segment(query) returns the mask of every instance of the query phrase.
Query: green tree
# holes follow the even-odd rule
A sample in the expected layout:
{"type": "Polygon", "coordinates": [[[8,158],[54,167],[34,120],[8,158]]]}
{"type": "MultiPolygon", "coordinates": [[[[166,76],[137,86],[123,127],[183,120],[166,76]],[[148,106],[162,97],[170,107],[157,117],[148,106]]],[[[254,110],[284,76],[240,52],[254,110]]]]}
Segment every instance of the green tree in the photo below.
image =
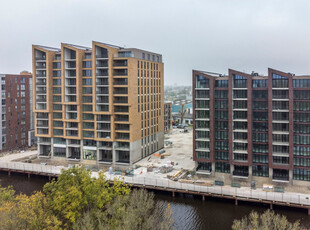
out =
{"type": "Polygon", "coordinates": [[[154,194],[150,193],[145,190],[134,190],[128,195],[115,197],[116,199],[108,205],[105,212],[96,212],[94,213],[86,212],[82,218],[74,225],[73,229],[78,230],[90,229],[101,230],[105,229],[110,230],[126,229],[127,230],[148,230],[152,229],[163,230],[167,230],[172,229],[173,220],[171,217],[171,211],[169,205],[165,212],[162,219],[158,219],[161,215],[159,207],[154,203],[154,194]]]}
{"type": "Polygon", "coordinates": [[[130,189],[124,184],[119,181],[114,181],[113,185],[110,185],[102,172],[99,172],[99,177],[95,179],[91,177],[91,171],[87,171],[84,167],[75,167],[63,171],[56,181],[48,183],[44,186],[43,190],[47,198],[49,207],[62,223],[62,228],[70,228],[81,216],[85,212],[98,209],[103,210],[108,203],[112,201],[116,196],[130,194],[130,189]]]}
{"type": "Polygon", "coordinates": [[[273,211],[268,210],[263,213],[264,214],[259,214],[256,212],[252,211],[249,215],[245,217],[240,220],[234,220],[232,227],[232,230],[247,230],[251,229],[260,230],[299,230],[304,229],[300,226],[299,221],[298,221],[294,223],[290,223],[285,216],[273,213],[275,212],[273,211]]]}

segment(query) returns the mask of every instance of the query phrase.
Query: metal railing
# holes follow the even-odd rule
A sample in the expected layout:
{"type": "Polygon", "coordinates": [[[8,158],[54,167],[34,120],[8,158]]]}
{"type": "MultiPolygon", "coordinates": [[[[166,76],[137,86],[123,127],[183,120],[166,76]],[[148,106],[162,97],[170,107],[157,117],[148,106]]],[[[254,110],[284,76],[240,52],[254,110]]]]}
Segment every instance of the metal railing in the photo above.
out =
{"type": "MultiPolygon", "coordinates": [[[[293,204],[310,206],[310,194],[283,193],[275,192],[267,192],[260,189],[253,190],[248,188],[237,188],[222,186],[209,186],[177,182],[164,178],[155,178],[150,175],[150,177],[134,176],[128,176],[112,175],[105,173],[107,175],[107,179],[112,181],[117,178],[127,184],[132,184],[145,186],[149,186],[166,189],[178,190],[178,192],[198,192],[202,193],[236,197],[237,198],[245,198],[258,200],[279,202],[288,204],[293,204]]],[[[55,166],[34,164],[15,162],[0,162],[0,168],[3,169],[18,170],[18,171],[42,173],[55,175],[60,174],[62,169],[67,169],[66,167],[60,166],[55,166]]],[[[98,172],[92,172],[92,177],[98,178],[98,172]]]]}

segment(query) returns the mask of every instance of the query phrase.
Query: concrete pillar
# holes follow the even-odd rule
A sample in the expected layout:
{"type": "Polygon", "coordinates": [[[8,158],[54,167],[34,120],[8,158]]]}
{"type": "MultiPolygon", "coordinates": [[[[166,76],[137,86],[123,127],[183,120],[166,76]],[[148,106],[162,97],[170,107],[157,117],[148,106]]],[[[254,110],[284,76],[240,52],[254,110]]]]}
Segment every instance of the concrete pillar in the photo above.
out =
{"type": "Polygon", "coordinates": [[[269,168],[269,180],[272,181],[273,175],[273,169],[271,168],[269,168]]]}
{"type": "Polygon", "coordinates": [[[248,178],[251,183],[252,179],[252,166],[249,166],[248,169],[249,177],[248,178]]]}
{"type": "Polygon", "coordinates": [[[234,165],[230,164],[230,171],[231,177],[232,179],[234,169],[234,165]]]}
{"type": "Polygon", "coordinates": [[[112,166],[115,166],[116,158],[116,149],[115,151],[116,142],[113,142],[112,147],[113,147],[112,150],[112,166]]]}
{"type": "Polygon", "coordinates": [[[310,208],[308,208],[308,214],[310,217],[310,208]]]}
{"type": "Polygon", "coordinates": [[[11,171],[9,169],[8,174],[8,176],[11,176],[11,171]]]}
{"type": "Polygon", "coordinates": [[[215,174],[215,162],[213,162],[211,166],[212,171],[211,176],[213,176],[214,178],[215,174]]]}
{"type": "MultiPolygon", "coordinates": [[[[70,140],[66,139],[66,158],[68,158],[69,154],[69,146],[68,148],[69,141],[70,140]]],[[[65,133],[65,130],[64,131],[65,133]]]]}
{"type": "Polygon", "coordinates": [[[28,180],[30,178],[31,174],[29,172],[28,175],[28,180]]]}
{"type": "Polygon", "coordinates": [[[289,170],[289,182],[291,186],[293,183],[293,170],[289,170]]]}
{"type": "Polygon", "coordinates": [[[205,201],[205,195],[202,195],[202,200],[205,201]]]}
{"type": "Polygon", "coordinates": [[[239,200],[235,199],[235,206],[238,206],[238,201],[239,200]]]}
{"type": "Polygon", "coordinates": [[[52,177],[50,175],[49,177],[49,181],[51,181],[52,177]]]}
{"type": "Polygon", "coordinates": [[[270,209],[273,210],[273,205],[274,204],[270,203],[270,209]]]}
{"type": "Polygon", "coordinates": [[[175,197],[175,193],[176,192],[172,191],[172,197],[175,197]]]}
{"type": "Polygon", "coordinates": [[[54,156],[54,149],[53,144],[54,138],[50,138],[51,140],[51,153],[50,157],[53,158],[54,156]]]}
{"type": "Polygon", "coordinates": [[[80,140],[80,160],[83,160],[83,140],[80,140]]]}

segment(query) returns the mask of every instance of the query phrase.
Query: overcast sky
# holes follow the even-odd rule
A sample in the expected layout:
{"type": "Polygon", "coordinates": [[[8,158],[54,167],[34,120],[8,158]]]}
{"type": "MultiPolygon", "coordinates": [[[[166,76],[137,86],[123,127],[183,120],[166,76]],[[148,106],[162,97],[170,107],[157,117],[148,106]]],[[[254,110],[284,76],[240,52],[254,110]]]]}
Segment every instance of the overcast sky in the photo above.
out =
{"type": "Polygon", "coordinates": [[[227,73],[228,68],[249,72],[253,70],[266,75],[268,67],[298,74],[310,74],[310,0],[304,0],[167,0],[0,0],[0,73],[18,73],[23,70],[31,71],[31,44],[37,44],[55,47],[59,47],[61,42],[90,46],[92,40],[104,42],[122,46],[144,49],[162,54],[165,65],[165,85],[191,85],[191,70],[196,69],[222,73],[227,73]]]}

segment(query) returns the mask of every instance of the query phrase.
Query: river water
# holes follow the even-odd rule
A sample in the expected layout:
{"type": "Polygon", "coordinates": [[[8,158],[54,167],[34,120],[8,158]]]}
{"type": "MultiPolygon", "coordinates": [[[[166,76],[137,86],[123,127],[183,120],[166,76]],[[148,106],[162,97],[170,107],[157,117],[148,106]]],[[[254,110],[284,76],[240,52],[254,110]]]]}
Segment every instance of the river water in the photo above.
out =
{"type": "MultiPolygon", "coordinates": [[[[175,222],[174,225],[176,229],[188,230],[205,229],[230,229],[234,219],[239,219],[246,215],[248,215],[253,209],[258,212],[264,212],[268,207],[267,205],[253,204],[239,202],[238,206],[234,206],[234,201],[217,199],[211,199],[206,197],[206,201],[202,201],[200,197],[196,197],[189,195],[176,194],[176,197],[172,198],[171,193],[165,192],[155,192],[155,198],[157,205],[163,209],[170,203],[173,218],[175,222]]],[[[10,178],[6,173],[0,172],[0,184],[4,187],[12,184],[17,193],[23,193],[29,195],[34,191],[41,190],[44,184],[49,181],[44,177],[32,176],[29,180],[26,175],[12,174],[10,178]]],[[[279,207],[274,207],[275,212],[287,216],[288,220],[295,221],[299,219],[303,226],[310,229],[310,218],[305,210],[279,207]]]]}

